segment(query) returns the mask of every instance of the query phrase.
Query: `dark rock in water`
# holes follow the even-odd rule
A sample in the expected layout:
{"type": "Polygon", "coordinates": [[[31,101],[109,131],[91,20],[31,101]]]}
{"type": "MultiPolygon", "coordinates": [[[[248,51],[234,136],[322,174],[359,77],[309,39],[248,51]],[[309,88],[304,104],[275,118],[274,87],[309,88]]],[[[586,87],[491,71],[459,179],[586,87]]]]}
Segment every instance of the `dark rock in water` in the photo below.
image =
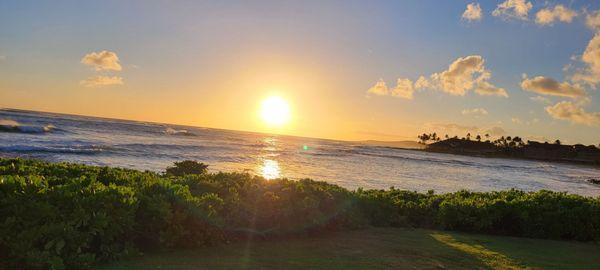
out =
{"type": "Polygon", "coordinates": [[[16,126],[10,126],[0,125],[0,132],[20,132],[19,128],[16,126]]]}
{"type": "Polygon", "coordinates": [[[600,185],[600,179],[592,179],[594,178],[586,180],[590,183],[598,185],[600,185]]]}

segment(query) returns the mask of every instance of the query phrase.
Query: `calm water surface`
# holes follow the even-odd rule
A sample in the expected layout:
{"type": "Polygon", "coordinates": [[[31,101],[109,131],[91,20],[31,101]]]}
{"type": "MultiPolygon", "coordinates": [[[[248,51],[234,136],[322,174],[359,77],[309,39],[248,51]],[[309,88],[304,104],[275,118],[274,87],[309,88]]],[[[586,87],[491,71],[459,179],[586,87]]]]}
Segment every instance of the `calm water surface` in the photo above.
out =
{"type": "Polygon", "coordinates": [[[513,188],[530,191],[544,189],[594,196],[600,196],[600,186],[589,184],[585,180],[591,178],[600,178],[600,169],[584,166],[533,161],[471,157],[368,146],[347,142],[252,133],[172,125],[66,115],[0,110],[0,125],[19,125],[21,132],[9,133],[0,131],[0,155],[39,158],[51,161],[63,161],[161,171],[175,161],[187,159],[197,160],[207,163],[213,171],[247,171],[269,179],[284,177],[293,179],[308,178],[330,182],[352,189],[360,187],[381,189],[393,186],[397,188],[420,191],[433,190],[437,192],[446,192],[464,189],[479,191],[503,190],[513,188]]]}

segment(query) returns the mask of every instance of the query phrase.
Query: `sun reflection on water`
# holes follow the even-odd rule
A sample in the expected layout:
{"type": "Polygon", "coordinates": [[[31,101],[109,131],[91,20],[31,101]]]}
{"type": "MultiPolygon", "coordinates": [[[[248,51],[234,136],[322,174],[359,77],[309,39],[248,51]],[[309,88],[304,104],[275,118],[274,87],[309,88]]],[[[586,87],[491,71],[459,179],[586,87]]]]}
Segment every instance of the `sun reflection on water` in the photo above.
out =
{"type": "Polygon", "coordinates": [[[267,137],[262,140],[265,144],[262,148],[261,154],[262,164],[258,164],[258,168],[261,176],[269,180],[279,178],[281,177],[281,170],[278,161],[273,159],[279,155],[278,150],[278,142],[277,138],[273,137],[267,137]]]}
{"type": "Polygon", "coordinates": [[[275,160],[264,159],[261,169],[261,174],[264,178],[269,180],[279,178],[280,176],[280,168],[278,162],[275,160]]]}

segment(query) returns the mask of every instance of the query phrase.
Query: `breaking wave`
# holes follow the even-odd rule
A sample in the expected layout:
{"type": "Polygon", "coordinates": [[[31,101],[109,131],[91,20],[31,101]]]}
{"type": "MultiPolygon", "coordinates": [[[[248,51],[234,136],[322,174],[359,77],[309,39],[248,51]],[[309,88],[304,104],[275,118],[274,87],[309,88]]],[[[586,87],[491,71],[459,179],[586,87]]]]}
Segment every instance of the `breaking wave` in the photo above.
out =
{"type": "Polygon", "coordinates": [[[21,133],[38,134],[45,133],[53,131],[56,127],[50,124],[42,126],[30,125],[23,125],[13,120],[7,119],[0,119],[0,132],[12,132],[21,133]]]}
{"type": "Polygon", "coordinates": [[[184,129],[178,130],[169,127],[165,129],[164,133],[170,135],[188,136],[196,136],[196,134],[190,132],[184,129]]]}

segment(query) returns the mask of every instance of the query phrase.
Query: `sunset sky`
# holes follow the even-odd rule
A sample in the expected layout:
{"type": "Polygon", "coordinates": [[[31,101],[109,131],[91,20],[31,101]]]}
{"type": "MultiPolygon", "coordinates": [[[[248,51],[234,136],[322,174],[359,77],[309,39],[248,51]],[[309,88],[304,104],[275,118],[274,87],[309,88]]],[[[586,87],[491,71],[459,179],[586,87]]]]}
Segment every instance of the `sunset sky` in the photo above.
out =
{"type": "Polygon", "coordinates": [[[600,1],[528,1],[524,0],[472,1],[172,1],[117,1],[0,1],[0,107],[36,110],[230,129],[278,133],[312,137],[352,140],[416,140],[416,135],[423,132],[464,136],[467,132],[494,135],[519,135],[529,139],[600,144],[600,45],[600,1]],[[267,125],[260,117],[260,103],[273,95],[289,102],[290,118],[286,125],[275,127],[267,125]]]}

